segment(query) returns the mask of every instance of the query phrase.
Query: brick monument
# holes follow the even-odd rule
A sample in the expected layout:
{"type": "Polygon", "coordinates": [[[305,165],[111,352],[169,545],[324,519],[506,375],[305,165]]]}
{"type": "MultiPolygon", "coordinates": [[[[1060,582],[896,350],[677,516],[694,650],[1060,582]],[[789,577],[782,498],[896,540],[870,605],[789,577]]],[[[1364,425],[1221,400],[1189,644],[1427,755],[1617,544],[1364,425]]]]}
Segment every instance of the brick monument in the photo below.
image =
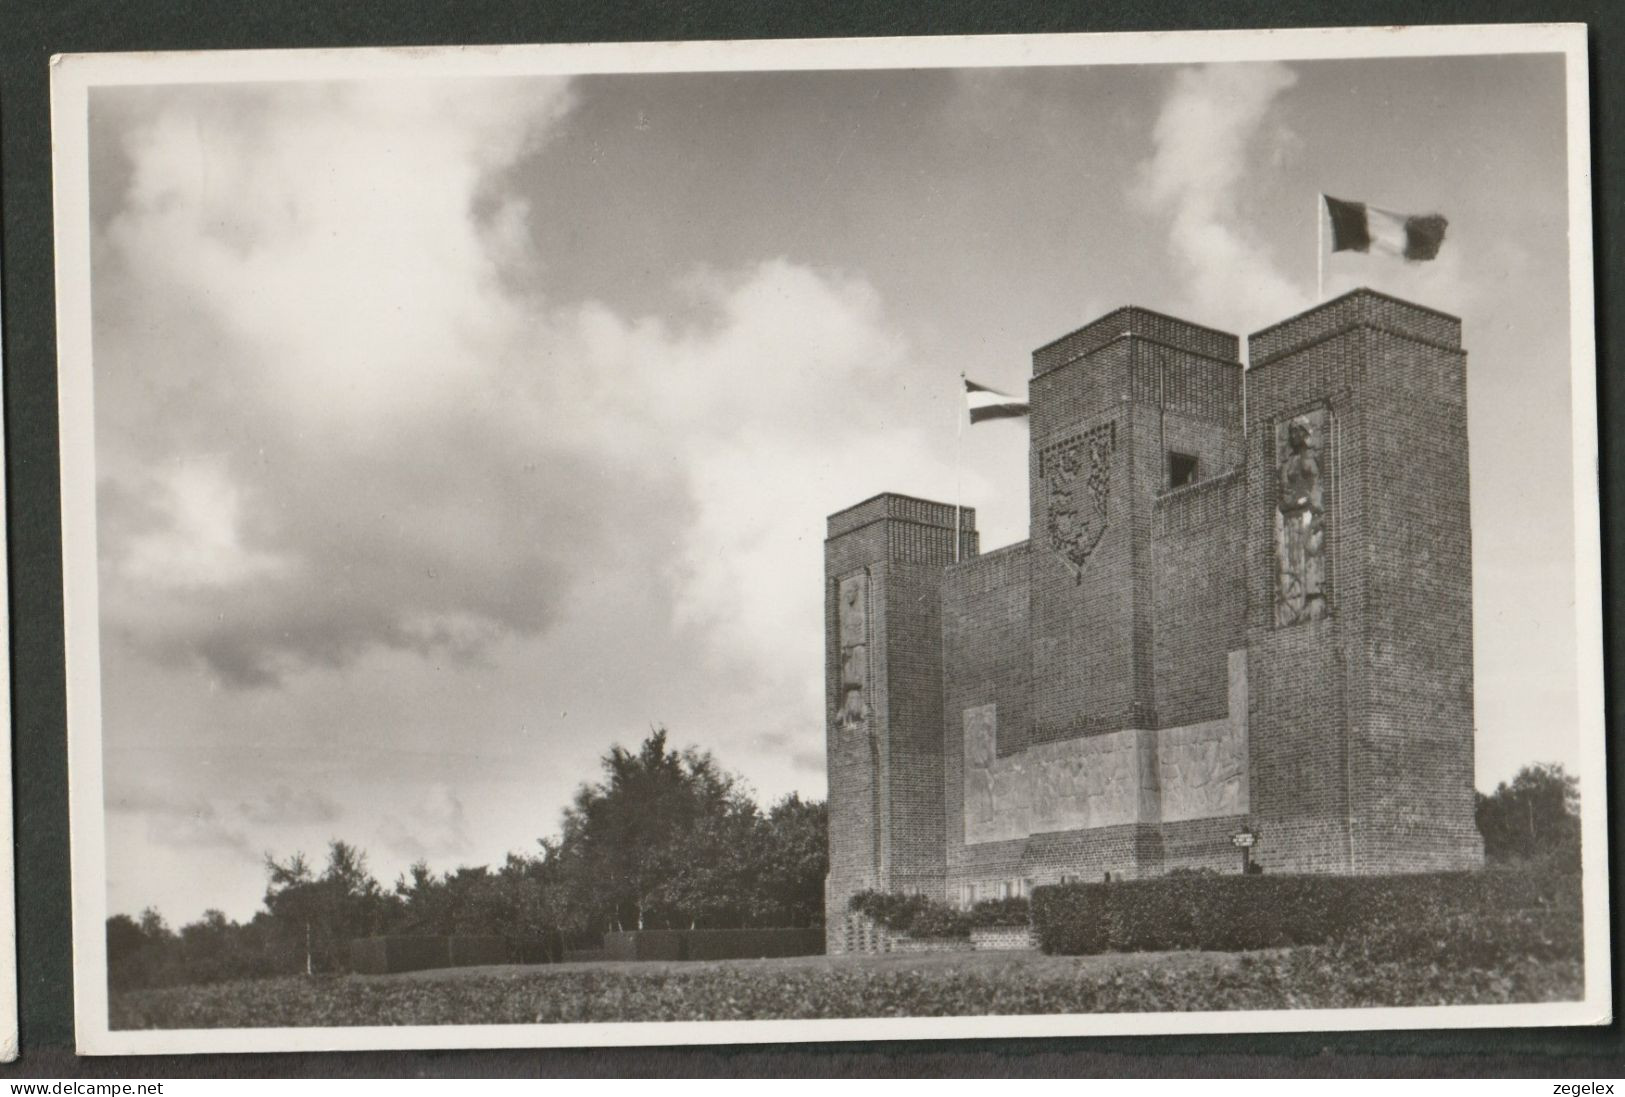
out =
{"type": "Polygon", "coordinates": [[[1030,540],[980,555],[973,510],[889,493],[830,516],[825,564],[830,868],[825,895],[830,952],[847,950],[847,899],[862,889],[920,893],[958,905],[1020,893],[1042,883],[1158,875],[1181,867],[1242,871],[1238,834],[1255,836],[1246,856],[1267,872],[1384,873],[1474,867],[1483,860],[1473,816],[1472,588],[1465,358],[1456,317],[1361,289],[1252,335],[1245,387],[1237,337],[1138,308],[1122,308],[1034,352],[1030,397],[1030,540]]]}

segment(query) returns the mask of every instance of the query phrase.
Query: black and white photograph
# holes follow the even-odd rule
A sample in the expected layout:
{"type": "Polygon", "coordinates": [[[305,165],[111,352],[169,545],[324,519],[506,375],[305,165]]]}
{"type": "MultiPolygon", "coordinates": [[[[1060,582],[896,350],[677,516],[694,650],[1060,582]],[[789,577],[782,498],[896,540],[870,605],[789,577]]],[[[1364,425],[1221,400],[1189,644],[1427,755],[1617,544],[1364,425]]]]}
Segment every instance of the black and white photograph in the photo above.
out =
{"type": "Polygon", "coordinates": [[[70,55],[53,62],[52,111],[77,1044],[82,1054],[641,1044],[1607,1024],[1611,1017],[1589,132],[1583,26],[1482,27],[70,55]]]}

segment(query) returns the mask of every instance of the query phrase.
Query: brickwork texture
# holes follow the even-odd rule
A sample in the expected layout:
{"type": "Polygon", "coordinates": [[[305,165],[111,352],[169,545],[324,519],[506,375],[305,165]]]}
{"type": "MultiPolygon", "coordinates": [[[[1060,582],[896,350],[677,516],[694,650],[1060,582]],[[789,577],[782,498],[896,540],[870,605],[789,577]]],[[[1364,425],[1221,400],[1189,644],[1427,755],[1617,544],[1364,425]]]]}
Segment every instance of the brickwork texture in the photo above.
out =
{"type": "Polygon", "coordinates": [[[974,510],[898,495],[880,495],[830,517],[825,570],[830,809],[829,952],[876,946],[845,906],[863,888],[920,893],[960,904],[1026,892],[1039,883],[1154,875],[1177,869],[1242,871],[1238,832],[1253,833],[1252,860],[1269,872],[1384,873],[1475,867],[1483,861],[1473,817],[1472,585],[1465,354],[1455,317],[1360,289],[1252,335],[1245,376],[1236,337],[1140,308],[1122,308],[1034,352],[1031,386],[1030,540],[980,556],[974,510]],[[1311,475],[1314,507],[1289,507],[1283,445],[1294,424],[1310,423],[1311,475]],[[1315,613],[1282,614],[1282,575],[1299,564],[1311,552],[1315,613]],[[990,803],[1035,820],[1095,819],[1100,825],[1023,834],[987,821],[990,803]],[[1099,773],[1100,760],[1122,753],[1087,748],[1086,740],[1129,734],[1141,761],[1099,773]],[[1309,523],[1313,513],[1313,549],[1285,556],[1283,523],[1309,523]],[[867,590],[862,613],[841,602],[855,584],[867,590]],[[967,725],[978,754],[967,760],[967,725]],[[861,678],[862,706],[849,703],[861,678]]]}

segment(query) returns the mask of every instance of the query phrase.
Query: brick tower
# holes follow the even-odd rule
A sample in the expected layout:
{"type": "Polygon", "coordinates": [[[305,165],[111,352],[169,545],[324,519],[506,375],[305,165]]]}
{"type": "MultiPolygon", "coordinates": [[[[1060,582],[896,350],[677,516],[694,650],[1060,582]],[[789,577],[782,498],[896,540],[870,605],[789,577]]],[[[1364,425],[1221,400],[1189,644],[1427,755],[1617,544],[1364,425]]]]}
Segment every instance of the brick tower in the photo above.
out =
{"type": "Polygon", "coordinates": [[[847,905],[852,894],[867,889],[944,896],[945,848],[943,821],[941,592],[945,568],[955,560],[954,539],[958,528],[961,558],[976,556],[975,511],[895,494],[883,494],[829,517],[825,552],[827,745],[830,869],[826,884],[827,951],[849,951],[847,905]]]}
{"type": "Polygon", "coordinates": [[[1189,463],[1178,472],[1195,482],[1238,462],[1240,372],[1236,337],[1139,308],[1117,310],[1033,353],[1029,503],[1032,538],[1046,547],[1034,562],[1030,600],[1033,635],[1033,687],[1038,699],[1029,742],[1040,743],[1157,724],[1152,540],[1155,499],[1169,489],[1175,457],[1189,463]]]}
{"type": "Polygon", "coordinates": [[[1139,308],[1121,308],[1034,352],[1030,394],[1030,539],[978,556],[973,514],[899,495],[881,495],[832,516],[825,550],[830,860],[826,907],[830,952],[866,947],[846,900],[862,889],[923,893],[967,905],[1058,881],[1152,876],[1178,869],[1375,874],[1475,867],[1483,860],[1474,818],[1472,573],[1465,360],[1457,318],[1361,289],[1252,335],[1245,382],[1236,337],[1139,308]]]}
{"type": "Polygon", "coordinates": [[[1253,814],[1262,834],[1257,857],[1269,870],[1374,873],[1474,867],[1482,863],[1482,843],[1474,823],[1472,583],[1465,357],[1456,317],[1360,289],[1251,336],[1248,380],[1247,557],[1253,814]]]}

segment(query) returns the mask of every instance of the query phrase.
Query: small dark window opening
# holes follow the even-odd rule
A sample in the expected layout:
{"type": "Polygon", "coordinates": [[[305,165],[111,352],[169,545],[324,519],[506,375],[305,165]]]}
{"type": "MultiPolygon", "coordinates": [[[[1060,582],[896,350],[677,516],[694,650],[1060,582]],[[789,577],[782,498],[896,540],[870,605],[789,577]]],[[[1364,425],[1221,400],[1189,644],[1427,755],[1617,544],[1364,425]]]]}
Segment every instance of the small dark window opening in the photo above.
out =
{"type": "Polygon", "coordinates": [[[1196,482],[1198,466],[1197,456],[1173,452],[1169,452],[1169,485],[1170,491],[1196,482]]]}

